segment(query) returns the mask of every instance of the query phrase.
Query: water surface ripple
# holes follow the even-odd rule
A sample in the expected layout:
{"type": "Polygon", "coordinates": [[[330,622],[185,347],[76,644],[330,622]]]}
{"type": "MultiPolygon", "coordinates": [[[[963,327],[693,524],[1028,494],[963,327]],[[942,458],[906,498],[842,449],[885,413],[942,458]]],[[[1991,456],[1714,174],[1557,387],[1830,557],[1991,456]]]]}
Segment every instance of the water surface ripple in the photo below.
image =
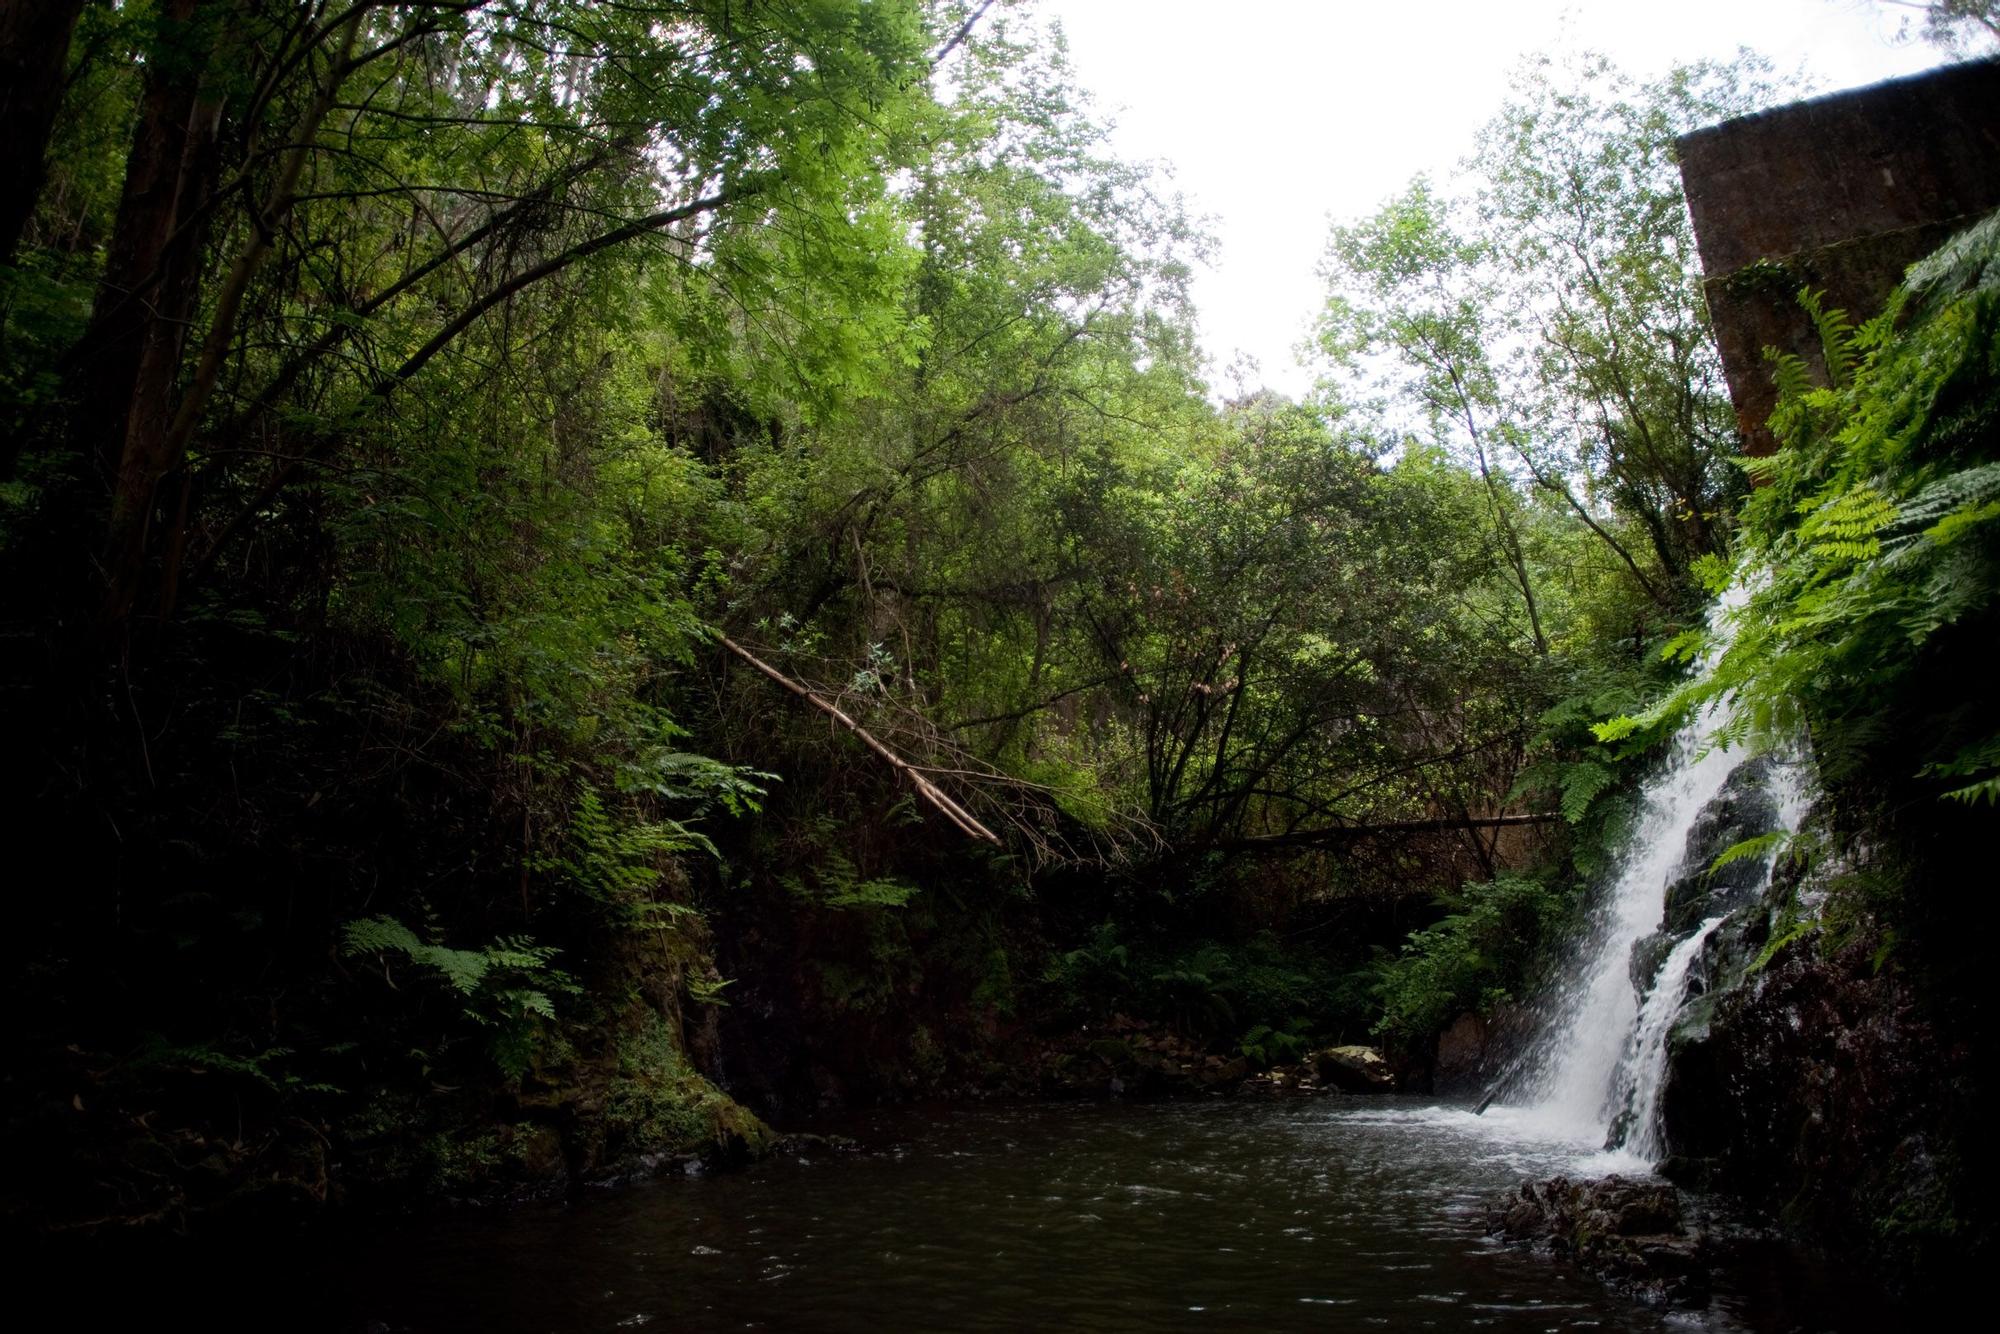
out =
{"type": "Polygon", "coordinates": [[[338,1315],[347,1328],[400,1331],[792,1330],[832,1331],[1081,1329],[1085,1330],[1438,1328],[1538,1331],[1744,1328],[1724,1303],[1708,1316],[1669,1315],[1636,1307],[1555,1263],[1485,1240],[1478,1222],[1489,1199],[1523,1179],[1568,1168],[1575,1152],[1510,1129],[1505,1109],[1486,1119],[1408,1099],[1323,1098],[1281,1103],[1086,1104],[886,1110],[848,1128],[868,1146],[860,1155],[777,1160],[748,1170],[593,1194],[571,1204],[449,1215],[379,1233],[342,1259],[347,1297],[338,1315]]]}

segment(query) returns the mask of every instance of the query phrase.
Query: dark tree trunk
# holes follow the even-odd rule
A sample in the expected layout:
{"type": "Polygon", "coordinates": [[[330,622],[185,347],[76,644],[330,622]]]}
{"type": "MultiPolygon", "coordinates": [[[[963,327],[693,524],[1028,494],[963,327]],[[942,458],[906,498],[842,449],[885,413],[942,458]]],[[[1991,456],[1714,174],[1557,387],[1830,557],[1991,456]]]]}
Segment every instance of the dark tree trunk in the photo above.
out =
{"type": "Polygon", "coordinates": [[[158,37],[148,67],[116,222],[90,325],[72,358],[71,377],[77,400],[77,444],[95,460],[110,503],[102,556],[102,576],[115,584],[124,565],[142,558],[145,531],[156,502],[157,471],[149,446],[163,440],[173,412],[173,391],[196,310],[204,239],[200,213],[215,182],[220,100],[203,89],[217,29],[197,16],[198,0],[167,0],[160,13],[158,37]]]}
{"type": "Polygon", "coordinates": [[[0,201],[0,264],[11,264],[38,200],[44,173],[47,142],[62,100],[69,44],[85,0],[0,0],[0,128],[0,180],[9,183],[0,201]]]}
{"type": "Polygon", "coordinates": [[[116,474],[141,363],[156,327],[177,312],[193,279],[199,248],[193,227],[181,227],[184,214],[200,204],[202,178],[211,175],[217,109],[200,97],[207,58],[194,23],[198,0],[167,0],[158,18],[159,37],[149,60],[119,206],[89,327],[73,356],[84,444],[99,461],[106,481],[116,474]]]}

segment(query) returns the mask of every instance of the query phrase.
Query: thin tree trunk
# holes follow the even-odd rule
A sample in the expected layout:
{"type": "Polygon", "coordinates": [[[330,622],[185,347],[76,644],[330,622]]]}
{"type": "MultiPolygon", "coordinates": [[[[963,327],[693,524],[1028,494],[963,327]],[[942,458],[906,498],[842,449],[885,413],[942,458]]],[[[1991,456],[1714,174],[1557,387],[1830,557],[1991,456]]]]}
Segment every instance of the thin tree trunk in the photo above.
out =
{"type": "Polygon", "coordinates": [[[1460,415],[1474,449],[1476,463],[1487,492],[1496,527],[1500,535],[1503,549],[1522,592],[1533,639],[1539,656],[1546,657],[1549,651],[1524,554],[1516,531],[1499,492],[1498,484],[1492,475],[1470,394],[1455,367],[1446,367],[1459,402],[1460,415]]]}
{"type": "Polygon", "coordinates": [[[1517,443],[1514,451],[1528,468],[1537,484],[1560,495],[1586,526],[1617,555],[1647,594],[1663,608],[1668,605],[1668,600],[1639,566],[1629,551],[1615,536],[1602,526],[1558,475],[1544,473],[1525,449],[1517,443]]]}

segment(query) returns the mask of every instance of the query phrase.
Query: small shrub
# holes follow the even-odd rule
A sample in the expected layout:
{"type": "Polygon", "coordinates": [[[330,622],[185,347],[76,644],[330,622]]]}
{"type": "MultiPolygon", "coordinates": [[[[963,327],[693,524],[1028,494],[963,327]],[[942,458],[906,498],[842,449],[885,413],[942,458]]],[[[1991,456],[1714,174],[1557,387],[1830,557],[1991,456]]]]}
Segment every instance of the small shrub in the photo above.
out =
{"type": "Polygon", "coordinates": [[[1485,1012],[1523,993],[1550,945],[1561,938],[1573,915],[1575,895],[1533,878],[1503,875],[1491,882],[1467,887],[1451,900],[1452,911],[1439,922],[1412,935],[1399,954],[1382,966],[1375,992],[1383,1007],[1374,1032],[1390,1044],[1407,1050],[1428,1040],[1466,1010],[1485,1012]]]}

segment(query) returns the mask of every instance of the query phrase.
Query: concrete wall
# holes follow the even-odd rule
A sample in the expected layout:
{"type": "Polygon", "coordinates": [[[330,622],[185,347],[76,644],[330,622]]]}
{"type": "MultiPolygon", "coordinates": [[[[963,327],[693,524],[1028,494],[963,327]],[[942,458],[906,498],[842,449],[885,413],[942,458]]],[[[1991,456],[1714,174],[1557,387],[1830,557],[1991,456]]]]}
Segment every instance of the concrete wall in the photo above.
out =
{"type": "Polygon", "coordinates": [[[1786,106],[1695,132],[1678,141],[1682,173],[1706,278],[1705,289],[1740,428],[1749,453],[1766,453],[1775,445],[1764,424],[1776,400],[1764,348],[1794,352],[1820,368],[1818,339],[1795,297],[1802,286],[1825,290],[1827,305],[1847,310],[1856,322],[1877,313],[1908,265],[1982,214],[2000,206],[2000,61],[1986,59],[1786,106]]]}

